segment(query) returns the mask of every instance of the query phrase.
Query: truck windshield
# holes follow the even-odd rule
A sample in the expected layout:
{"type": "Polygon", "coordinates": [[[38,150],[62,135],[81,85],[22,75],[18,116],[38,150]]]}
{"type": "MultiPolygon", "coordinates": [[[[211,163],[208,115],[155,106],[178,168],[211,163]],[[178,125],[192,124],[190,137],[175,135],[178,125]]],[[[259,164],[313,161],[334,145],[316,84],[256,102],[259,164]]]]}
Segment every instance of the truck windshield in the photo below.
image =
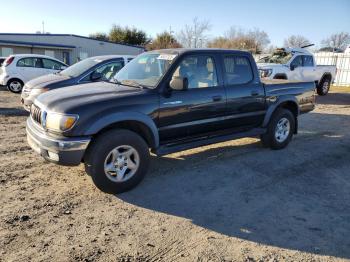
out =
{"type": "Polygon", "coordinates": [[[144,86],[150,88],[155,88],[160,80],[166,72],[174,60],[177,54],[151,52],[149,53],[141,54],[130,62],[122,69],[116,74],[113,81],[121,84],[126,83],[130,86],[130,83],[135,83],[132,85],[139,86],[144,86]]]}
{"type": "Polygon", "coordinates": [[[264,57],[258,60],[258,63],[270,63],[283,64],[287,64],[290,59],[292,58],[292,54],[289,52],[276,52],[272,54],[272,55],[264,57]]]}
{"type": "Polygon", "coordinates": [[[76,77],[80,75],[89,69],[97,64],[102,62],[103,61],[95,58],[87,58],[71,66],[70,66],[59,73],[61,75],[67,76],[70,77],[76,77]]]}

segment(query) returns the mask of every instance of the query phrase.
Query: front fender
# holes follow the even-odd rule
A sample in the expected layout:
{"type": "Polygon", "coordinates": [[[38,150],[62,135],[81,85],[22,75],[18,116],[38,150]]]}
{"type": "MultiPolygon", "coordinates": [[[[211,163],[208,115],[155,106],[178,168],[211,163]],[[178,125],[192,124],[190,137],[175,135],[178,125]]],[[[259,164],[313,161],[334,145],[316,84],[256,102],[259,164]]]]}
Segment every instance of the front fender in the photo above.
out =
{"type": "Polygon", "coordinates": [[[119,113],[114,113],[104,116],[93,123],[92,123],[84,133],[84,135],[93,135],[97,133],[103,129],[104,128],[116,123],[124,121],[136,121],[141,123],[148,127],[152,134],[154,139],[154,142],[156,149],[159,145],[159,137],[158,130],[153,120],[148,116],[144,114],[136,112],[117,112],[119,113]]]}

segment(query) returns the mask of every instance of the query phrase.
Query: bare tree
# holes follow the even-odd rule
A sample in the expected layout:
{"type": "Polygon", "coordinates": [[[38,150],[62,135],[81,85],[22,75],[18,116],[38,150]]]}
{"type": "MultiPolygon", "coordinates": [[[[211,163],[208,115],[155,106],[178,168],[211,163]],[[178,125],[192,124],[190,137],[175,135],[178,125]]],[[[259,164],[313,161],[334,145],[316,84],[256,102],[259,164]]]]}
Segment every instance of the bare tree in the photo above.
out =
{"type": "Polygon", "coordinates": [[[149,50],[163,49],[170,48],[181,48],[182,46],[177,41],[171,33],[165,31],[157,35],[157,37],[150,42],[150,43],[146,45],[146,49],[149,50]]]}
{"type": "Polygon", "coordinates": [[[253,28],[255,29],[249,31],[247,34],[248,37],[254,41],[255,45],[255,52],[253,53],[261,53],[266,47],[270,42],[270,40],[267,33],[257,28],[253,28]]]}
{"type": "Polygon", "coordinates": [[[219,37],[212,40],[208,45],[210,47],[222,48],[237,49],[242,49],[247,50],[253,53],[261,53],[270,42],[269,38],[266,32],[256,28],[252,30],[247,31],[239,27],[233,26],[226,32],[224,37],[219,37]]]}
{"type": "Polygon", "coordinates": [[[322,43],[325,47],[330,47],[334,49],[338,49],[345,50],[346,48],[350,43],[350,34],[346,32],[342,32],[340,33],[332,34],[330,37],[323,40],[322,43]]]}
{"type": "Polygon", "coordinates": [[[243,37],[244,35],[245,37],[245,33],[244,31],[241,27],[235,26],[231,26],[228,31],[225,32],[224,37],[230,40],[232,40],[243,37]]]}
{"type": "Polygon", "coordinates": [[[205,34],[210,30],[211,26],[209,20],[200,20],[196,17],[195,17],[190,25],[186,24],[184,28],[178,33],[178,41],[185,47],[192,48],[200,48],[204,46],[208,38],[209,37],[205,34]]]}
{"type": "Polygon", "coordinates": [[[306,37],[299,35],[293,35],[284,40],[284,46],[287,47],[300,47],[311,44],[310,43],[310,42],[306,37]]]}

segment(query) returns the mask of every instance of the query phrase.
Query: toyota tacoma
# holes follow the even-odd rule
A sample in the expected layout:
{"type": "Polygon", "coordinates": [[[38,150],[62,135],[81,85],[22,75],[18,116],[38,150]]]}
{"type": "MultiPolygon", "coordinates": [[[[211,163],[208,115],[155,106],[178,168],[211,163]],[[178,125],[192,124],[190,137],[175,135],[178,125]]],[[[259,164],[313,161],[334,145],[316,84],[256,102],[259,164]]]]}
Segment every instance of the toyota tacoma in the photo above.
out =
{"type": "Polygon", "coordinates": [[[192,148],[239,138],[260,136],[263,145],[275,149],[281,149],[287,146],[298,129],[298,118],[300,114],[313,110],[315,105],[314,81],[301,83],[282,80],[273,80],[265,83],[261,82],[256,64],[250,52],[216,49],[169,49],[143,53],[134,59],[118,72],[111,82],[99,82],[56,89],[42,94],[35,99],[26,125],[28,144],[46,160],[62,165],[74,166],[83,163],[87,172],[97,187],[104,192],[116,194],[130,190],[140,182],[147,172],[150,160],[150,152],[160,156],[192,148]]]}

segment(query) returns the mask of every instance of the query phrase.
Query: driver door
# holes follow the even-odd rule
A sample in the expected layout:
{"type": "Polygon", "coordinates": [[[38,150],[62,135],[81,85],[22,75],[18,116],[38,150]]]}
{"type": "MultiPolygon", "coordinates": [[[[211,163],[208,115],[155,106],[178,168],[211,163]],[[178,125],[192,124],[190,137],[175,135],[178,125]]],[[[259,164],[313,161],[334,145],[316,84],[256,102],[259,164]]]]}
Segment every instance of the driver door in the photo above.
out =
{"type": "Polygon", "coordinates": [[[184,90],[171,90],[165,95],[161,95],[160,100],[159,127],[160,138],[161,142],[177,139],[182,139],[186,137],[195,136],[218,129],[220,126],[217,121],[217,117],[224,116],[226,107],[226,95],[222,79],[218,78],[217,69],[217,59],[213,56],[205,54],[185,56],[173,73],[173,77],[178,77],[187,78],[188,82],[188,88],[184,90]]]}
{"type": "Polygon", "coordinates": [[[291,69],[293,66],[294,68],[294,70],[291,70],[289,76],[288,75],[288,80],[299,81],[303,81],[303,73],[302,75],[303,69],[303,64],[302,57],[301,55],[297,55],[290,64],[291,69]]]}

